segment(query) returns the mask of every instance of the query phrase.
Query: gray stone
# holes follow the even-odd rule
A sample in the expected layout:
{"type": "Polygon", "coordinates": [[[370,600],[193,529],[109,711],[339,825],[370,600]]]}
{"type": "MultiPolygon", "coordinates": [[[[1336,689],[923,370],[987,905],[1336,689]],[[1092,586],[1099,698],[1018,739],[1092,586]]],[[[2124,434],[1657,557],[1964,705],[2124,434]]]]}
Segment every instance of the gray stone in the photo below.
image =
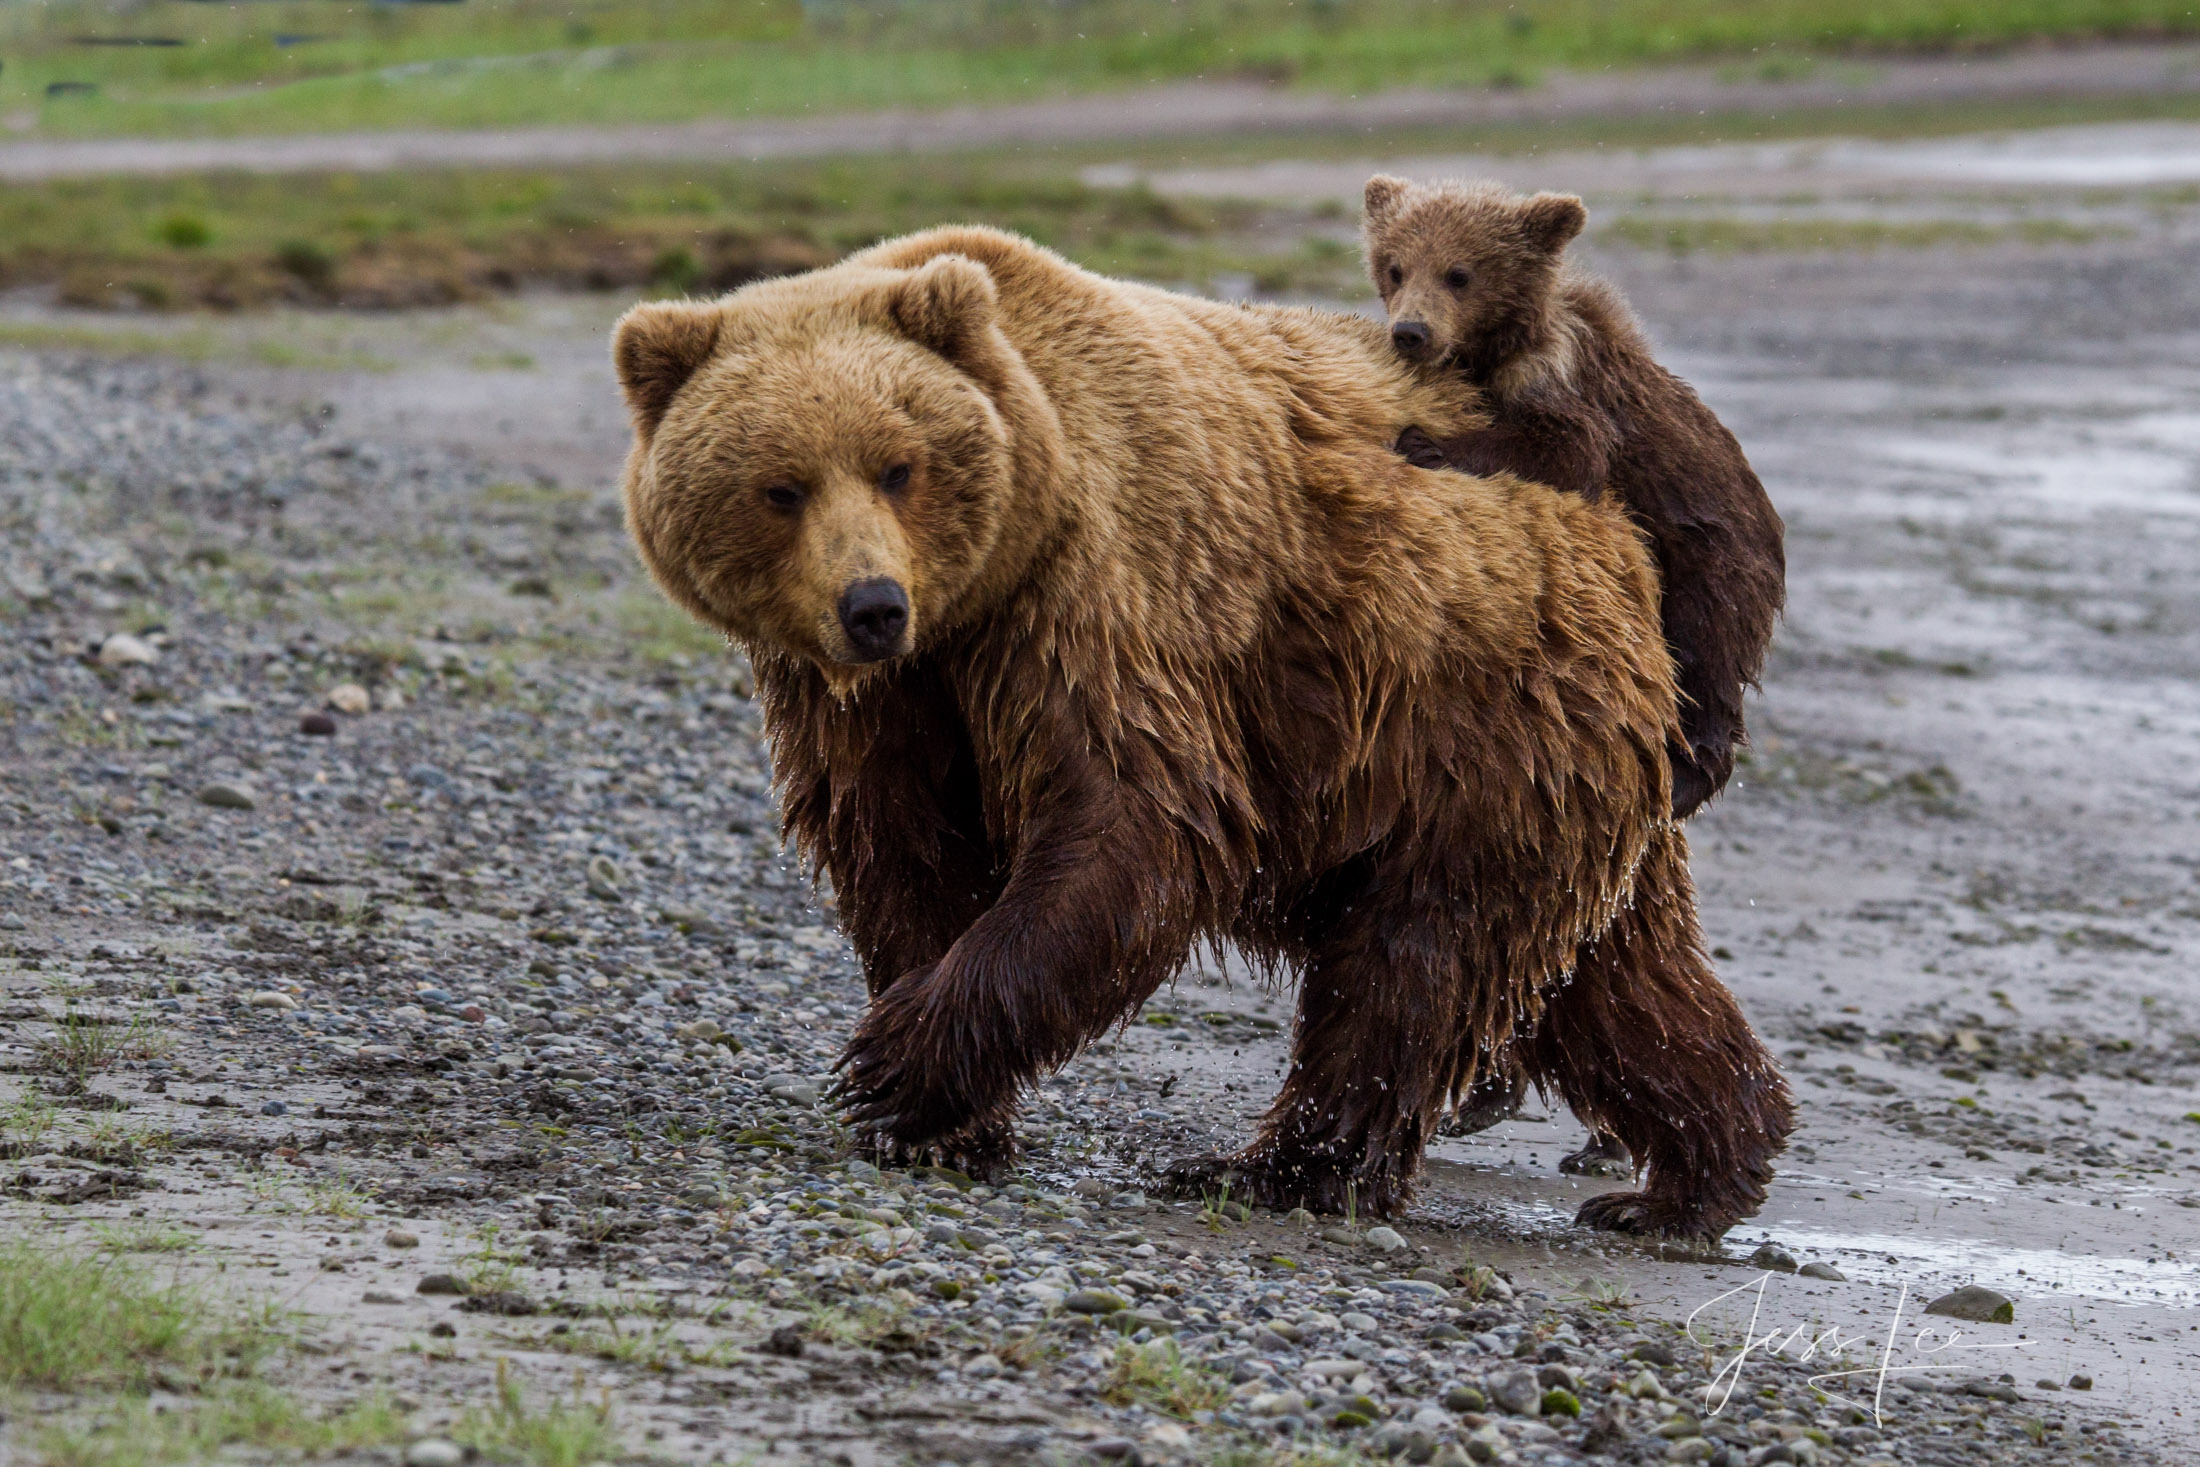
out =
{"type": "Polygon", "coordinates": [[[1072,1313],[1087,1315],[1103,1315],[1112,1314],[1128,1308],[1128,1302],[1118,1295],[1103,1290],[1081,1289],[1066,1296],[1063,1302],[1063,1308],[1072,1313]]]}
{"type": "Polygon", "coordinates": [[[461,1467],[466,1457],[464,1449],[452,1442],[438,1438],[425,1438],[407,1445],[404,1456],[405,1467],[461,1467]]]}
{"type": "Polygon", "coordinates": [[[1797,1262],[1791,1254],[1774,1243],[1767,1242],[1757,1247],[1748,1260],[1748,1265],[1753,1268],[1786,1273],[1797,1272],[1797,1262]]]}
{"type": "Polygon", "coordinates": [[[1981,1285],[1973,1284],[1936,1298],[1925,1306],[1925,1313],[1975,1322],[2012,1323],[2014,1316],[2013,1301],[2008,1297],[1981,1285]]]}
{"type": "Polygon", "coordinates": [[[1827,1281],[1846,1281],[1846,1275],[1830,1264],[1820,1261],[1814,1261],[1802,1266],[1798,1271],[1800,1276],[1827,1281]]]}
{"type": "Polygon", "coordinates": [[[1378,1226],[1368,1230],[1364,1240],[1367,1246],[1385,1254],[1395,1253],[1404,1250],[1409,1246],[1406,1240],[1394,1230],[1386,1226],[1378,1226]]]}
{"type": "Polygon", "coordinates": [[[124,633],[115,633],[103,642],[98,653],[98,660],[103,666],[114,667],[150,665],[158,661],[159,652],[148,643],[135,636],[124,633]]]}
{"type": "Polygon", "coordinates": [[[195,795],[199,803],[215,808],[248,811],[256,809],[257,799],[249,790],[240,784],[216,781],[202,786],[195,795]]]}
{"type": "Polygon", "coordinates": [[[1530,1416],[1540,1415],[1542,1388],[1535,1374],[1525,1368],[1499,1372],[1487,1381],[1488,1394],[1492,1403],[1511,1414],[1530,1416]]]}

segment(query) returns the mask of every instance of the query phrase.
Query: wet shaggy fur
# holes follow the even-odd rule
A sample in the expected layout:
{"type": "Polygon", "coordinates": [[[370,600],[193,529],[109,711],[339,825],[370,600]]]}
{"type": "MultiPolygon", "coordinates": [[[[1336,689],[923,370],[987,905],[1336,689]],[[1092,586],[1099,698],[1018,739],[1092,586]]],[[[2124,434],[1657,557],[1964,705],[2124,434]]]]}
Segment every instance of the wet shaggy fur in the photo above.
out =
{"type": "Polygon", "coordinates": [[[625,483],[631,531],[648,566],[673,598],[750,650],[790,832],[831,878],[873,995],[843,1058],[840,1094],[855,1120],[899,1148],[989,1169],[1008,1158],[1020,1092],[1137,1010],[1201,942],[1228,942],[1304,976],[1292,1069],[1250,1146],[1178,1169],[1187,1187],[1227,1173],[1258,1201],[1385,1213],[1405,1205],[1433,1123],[1499,1052],[1526,1043],[1644,1149],[1646,1188],[1596,1199],[1583,1215],[1602,1227],[1710,1235],[1757,1208],[1789,1115],[1774,1065],[1701,959],[1681,837],[1666,817],[1675,704],[1649,557],[1618,509],[1512,478],[1422,471],[1390,451],[1408,424],[1459,434],[1473,424],[1471,393],[1396,360],[1379,325],[1322,313],[1225,307],[1099,278],[1011,235],[949,228],[885,243],[823,272],[751,286],[717,302],[640,306],[620,324],[614,350],[637,433],[625,483]],[[905,590],[908,627],[888,651],[852,640],[844,610],[852,587],[905,590]]]}
{"type": "Polygon", "coordinates": [[[1411,435],[1402,447],[1420,464],[1479,473],[1509,472],[1592,498],[1609,490],[1648,533],[1663,583],[1663,627],[1678,667],[1684,735],[1672,750],[1675,817],[1686,818],[1727,784],[1744,730],[1743,691],[1756,682],[1784,597],[1783,525],[1737,441],[1687,385],[1657,364],[1632,313],[1611,286],[1565,267],[1562,252],[1587,221],[1580,199],[1547,193],[1523,198],[1491,185],[1421,185],[1380,175],[1366,185],[1364,231],[1369,268],[1398,334],[1393,339],[1418,360],[1447,364],[1482,391],[1491,422],[1462,435],[1411,435]]]}

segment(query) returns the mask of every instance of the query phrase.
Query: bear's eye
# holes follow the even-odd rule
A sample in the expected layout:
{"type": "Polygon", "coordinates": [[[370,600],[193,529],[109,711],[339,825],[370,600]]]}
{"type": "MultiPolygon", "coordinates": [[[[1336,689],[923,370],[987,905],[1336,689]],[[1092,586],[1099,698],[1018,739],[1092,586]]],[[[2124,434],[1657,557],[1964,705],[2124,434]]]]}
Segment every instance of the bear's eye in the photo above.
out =
{"type": "Polygon", "coordinates": [[[1395,263],[1388,267],[1387,273],[1390,284],[1395,287],[1403,283],[1403,269],[1395,263]]]}
{"type": "Polygon", "coordinates": [[[879,477],[879,487],[886,493],[898,493],[907,488],[911,475],[911,468],[907,463],[893,465],[885,470],[879,477]]]}
{"type": "Polygon", "coordinates": [[[805,492],[800,486],[786,483],[772,484],[764,490],[764,496],[773,507],[784,510],[798,509],[806,498],[805,492]]]}
{"type": "Polygon", "coordinates": [[[1469,283],[1471,278],[1469,271],[1463,267],[1456,266],[1448,270],[1445,277],[1446,283],[1449,288],[1456,291],[1465,289],[1469,283]]]}

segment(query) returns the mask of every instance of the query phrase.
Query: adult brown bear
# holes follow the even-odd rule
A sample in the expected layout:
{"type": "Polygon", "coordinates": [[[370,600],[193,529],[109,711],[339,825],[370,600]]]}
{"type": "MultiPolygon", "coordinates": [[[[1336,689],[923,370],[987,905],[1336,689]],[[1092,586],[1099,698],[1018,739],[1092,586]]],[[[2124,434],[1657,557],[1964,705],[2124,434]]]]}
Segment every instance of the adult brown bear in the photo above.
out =
{"type": "Polygon", "coordinates": [[[1388,1212],[1405,1204],[1430,1128],[1491,1055],[1521,1041],[1549,1047],[1577,1108],[1608,1116],[1649,1165],[1645,1191],[1595,1197],[1581,1213],[1593,1225],[1678,1234],[1714,1234],[1757,1207],[1791,1119],[1784,1082],[1702,955],[1664,751],[1676,711],[1649,558],[1619,510],[1516,480],[1420,471],[1389,451],[1408,424],[1453,433],[1472,419],[1461,389],[1395,360],[1382,327],[1343,316],[1213,305],[1096,277],[1013,235],[949,228],[886,243],[825,271],[750,286],[717,302],[640,306],[619,324],[614,351],[636,430],[625,486],[633,538],[666,591],[751,652],[791,833],[831,877],[873,994],[844,1058],[841,1093],[854,1117],[898,1145],[989,1168],[1012,1153],[1010,1119],[1022,1088],[1134,1011],[1202,940],[1228,940],[1304,974],[1294,1065],[1256,1140],[1241,1154],[1186,1163],[1186,1184],[1229,1170],[1257,1201],[1388,1212]]]}

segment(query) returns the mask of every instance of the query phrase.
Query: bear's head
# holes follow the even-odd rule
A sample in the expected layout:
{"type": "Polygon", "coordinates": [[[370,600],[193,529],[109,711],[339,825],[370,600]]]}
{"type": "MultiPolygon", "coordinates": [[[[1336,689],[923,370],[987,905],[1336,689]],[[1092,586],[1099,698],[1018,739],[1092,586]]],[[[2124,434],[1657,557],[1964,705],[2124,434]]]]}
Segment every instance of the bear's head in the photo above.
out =
{"type": "Polygon", "coordinates": [[[1021,469],[1029,476],[1035,414],[1045,415],[1045,400],[998,326],[995,283],[980,264],[947,254],[909,271],[849,265],[750,286],[718,301],[644,304],[628,312],[615,329],[614,356],[636,434],[624,481],[630,530],[647,566],[670,595],[699,619],[751,647],[780,651],[815,663],[837,687],[852,687],[869,667],[908,653],[949,630],[1000,587],[1005,533],[1021,469]]]}
{"type": "Polygon", "coordinates": [[[1582,231],[1588,217],[1579,197],[1544,193],[1523,197],[1489,183],[1421,185],[1379,174],[1364,187],[1363,239],[1368,266],[1391,322],[1394,348],[1412,361],[1460,363],[1476,375],[1487,374],[1528,347],[1551,299],[1564,247],[1582,231]]]}

